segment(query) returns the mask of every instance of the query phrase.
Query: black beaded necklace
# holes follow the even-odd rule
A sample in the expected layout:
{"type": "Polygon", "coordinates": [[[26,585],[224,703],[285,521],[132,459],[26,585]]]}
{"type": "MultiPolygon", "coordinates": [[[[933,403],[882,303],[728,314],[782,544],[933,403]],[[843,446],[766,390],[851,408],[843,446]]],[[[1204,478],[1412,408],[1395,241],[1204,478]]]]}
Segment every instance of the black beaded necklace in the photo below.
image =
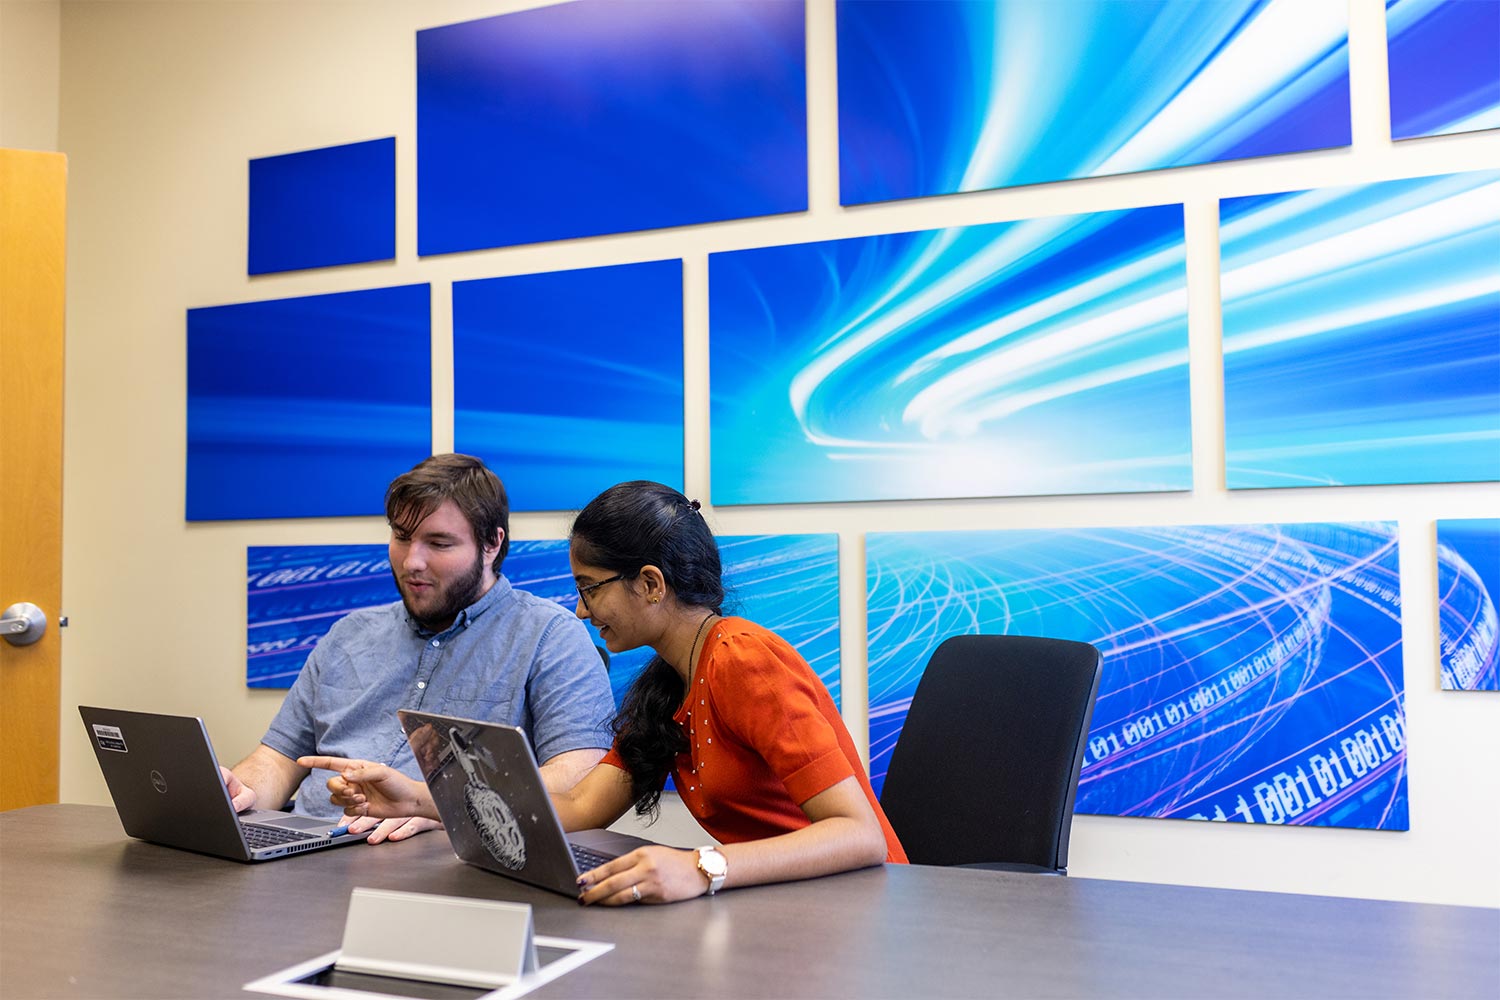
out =
{"type": "Polygon", "coordinates": [[[695,635],[690,652],[689,669],[686,681],[689,685],[695,672],[699,649],[699,640],[703,637],[704,631],[709,621],[716,617],[716,612],[710,611],[701,622],[695,635]]]}

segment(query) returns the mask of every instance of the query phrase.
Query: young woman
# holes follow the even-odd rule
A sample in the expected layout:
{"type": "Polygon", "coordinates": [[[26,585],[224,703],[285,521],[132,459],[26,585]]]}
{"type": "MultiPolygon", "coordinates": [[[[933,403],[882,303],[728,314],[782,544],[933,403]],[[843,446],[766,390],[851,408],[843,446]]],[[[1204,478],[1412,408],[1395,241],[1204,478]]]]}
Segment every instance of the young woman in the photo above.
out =
{"type": "MultiPolygon", "coordinates": [[[[686,850],[657,846],[638,849],[580,877],[581,903],[672,902],[731,887],[818,876],[907,858],[879,805],[829,693],[803,658],[784,639],[744,619],[720,615],[723,592],[718,547],[695,502],[659,483],[635,481],[609,488],[580,512],[570,532],[570,561],[580,598],[576,614],[595,625],[612,654],[648,645],[657,653],[629,691],[615,721],[615,747],[571,791],[553,796],[559,817],[569,831],[610,825],[632,806],[641,814],[654,814],[669,773],[687,808],[724,847],[686,850]]],[[[377,764],[338,761],[302,763],[342,772],[328,782],[334,803],[367,815],[436,815],[426,787],[377,764]]]]}

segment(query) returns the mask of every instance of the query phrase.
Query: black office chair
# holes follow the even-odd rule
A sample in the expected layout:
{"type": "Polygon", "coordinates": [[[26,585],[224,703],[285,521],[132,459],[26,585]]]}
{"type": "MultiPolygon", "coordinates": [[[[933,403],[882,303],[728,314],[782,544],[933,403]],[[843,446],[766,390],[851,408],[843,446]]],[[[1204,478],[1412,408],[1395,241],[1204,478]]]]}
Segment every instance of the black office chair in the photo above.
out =
{"type": "Polygon", "coordinates": [[[949,638],[935,650],[918,685],[891,760],[879,800],[913,863],[1066,874],[1068,845],[1079,773],[1101,674],[1102,658],[1095,646],[1075,641],[1013,635],[968,635],[949,638]]]}

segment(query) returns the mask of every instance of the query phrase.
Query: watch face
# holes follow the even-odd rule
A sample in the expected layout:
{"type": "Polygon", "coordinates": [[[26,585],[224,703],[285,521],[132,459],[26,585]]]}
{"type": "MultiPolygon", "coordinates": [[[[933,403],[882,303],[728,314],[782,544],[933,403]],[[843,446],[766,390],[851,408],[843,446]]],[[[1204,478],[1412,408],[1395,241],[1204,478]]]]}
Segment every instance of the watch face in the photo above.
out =
{"type": "Polygon", "coordinates": [[[699,865],[709,875],[717,877],[727,873],[727,861],[723,855],[716,851],[704,851],[699,858],[699,865]]]}

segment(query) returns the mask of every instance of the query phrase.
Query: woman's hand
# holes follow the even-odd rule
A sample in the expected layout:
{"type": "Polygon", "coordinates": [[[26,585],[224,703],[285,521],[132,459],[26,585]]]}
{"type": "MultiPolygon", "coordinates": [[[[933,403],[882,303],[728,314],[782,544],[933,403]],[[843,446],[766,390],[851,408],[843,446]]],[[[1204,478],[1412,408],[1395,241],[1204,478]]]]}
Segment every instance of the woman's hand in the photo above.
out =
{"type": "Polygon", "coordinates": [[[385,818],[420,817],[440,821],[435,805],[425,784],[410,778],[387,766],[368,761],[324,756],[304,756],[296,761],[301,767],[326,769],[336,772],[327,782],[331,803],[344,807],[347,815],[385,818]]]}
{"type": "Polygon", "coordinates": [[[580,904],[626,905],[634,903],[667,903],[691,898],[705,894],[709,883],[697,866],[697,852],[660,846],[639,848],[581,875],[578,880],[580,904]]]}

